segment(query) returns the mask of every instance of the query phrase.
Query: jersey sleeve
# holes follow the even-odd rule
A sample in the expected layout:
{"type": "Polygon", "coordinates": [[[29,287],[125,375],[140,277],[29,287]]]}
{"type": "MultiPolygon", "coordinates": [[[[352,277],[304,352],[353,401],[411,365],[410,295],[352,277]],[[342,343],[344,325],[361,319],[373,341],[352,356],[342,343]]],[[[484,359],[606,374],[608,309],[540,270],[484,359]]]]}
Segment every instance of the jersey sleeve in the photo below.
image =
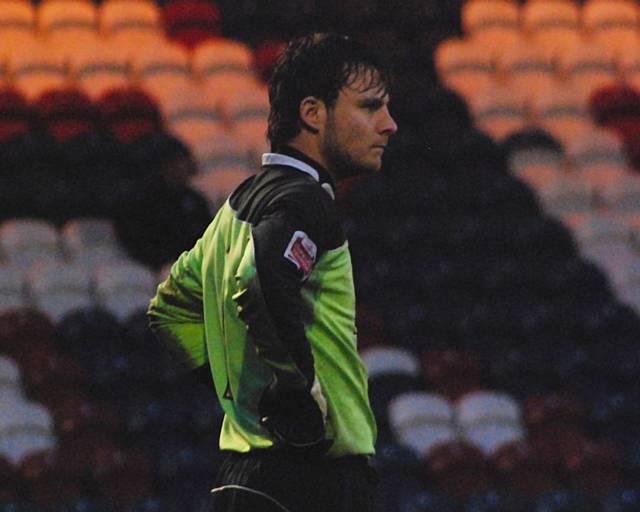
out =
{"type": "MultiPolygon", "coordinates": [[[[305,332],[305,318],[310,312],[306,311],[301,295],[301,289],[305,280],[313,270],[315,263],[326,249],[323,218],[311,198],[281,202],[269,209],[251,230],[254,243],[256,270],[269,322],[275,334],[272,338],[266,337],[261,339],[262,346],[258,350],[264,354],[286,354],[293,362],[304,377],[303,386],[311,388],[315,377],[313,356],[305,332]],[[279,344],[281,347],[269,347],[268,343],[279,344]]],[[[287,365],[284,357],[281,361],[267,360],[278,378],[278,369],[287,365]]],[[[259,331],[261,326],[250,325],[259,320],[259,316],[243,318],[249,329],[259,331]]],[[[290,382],[283,385],[298,386],[300,381],[290,382]]]]}
{"type": "Polygon", "coordinates": [[[208,360],[206,346],[203,309],[201,265],[202,257],[202,240],[198,240],[194,247],[189,251],[183,253],[172,266],[169,275],[164,282],[159,285],[156,294],[151,301],[147,313],[150,328],[154,333],[168,348],[174,355],[178,363],[188,369],[193,369],[206,364],[208,360]]]}

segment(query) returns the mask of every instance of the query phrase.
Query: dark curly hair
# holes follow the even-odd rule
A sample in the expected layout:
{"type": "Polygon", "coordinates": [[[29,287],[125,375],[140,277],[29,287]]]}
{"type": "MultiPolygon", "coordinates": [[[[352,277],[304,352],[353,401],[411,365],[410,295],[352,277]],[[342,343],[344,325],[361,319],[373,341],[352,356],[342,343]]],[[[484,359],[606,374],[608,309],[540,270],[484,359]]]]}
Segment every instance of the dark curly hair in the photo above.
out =
{"type": "Polygon", "coordinates": [[[291,41],[276,63],[269,81],[269,98],[271,107],[268,126],[268,138],[273,149],[290,141],[306,126],[301,121],[299,115],[299,105],[306,96],[313,96],[323,101],[329,109],[333,108],[341,89],[350,85],[363,75],[367,80],[367,89],[378,89],[384,93],[390,88],[390,73],[380,57],[366,45],[347,36],[325,33],[313,33],[291,41]]]}

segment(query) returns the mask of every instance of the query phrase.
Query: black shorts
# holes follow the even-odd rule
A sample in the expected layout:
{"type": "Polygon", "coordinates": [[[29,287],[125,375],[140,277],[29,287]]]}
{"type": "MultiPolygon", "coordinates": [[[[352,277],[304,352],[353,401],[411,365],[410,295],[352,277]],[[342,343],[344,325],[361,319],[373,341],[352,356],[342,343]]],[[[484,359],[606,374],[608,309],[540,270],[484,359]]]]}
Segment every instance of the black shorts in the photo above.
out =
{"type": "Polygon", "coordinates": [[[370,465],[366,456],[351,456],[336,458],[292,455],[285,452],[260,450],[244,454],[230,451],[219,470],[216,483],[212,491],[212,504],[210,512],[372,512],[374,491],[377,480],[376,472],[370,465]]]}

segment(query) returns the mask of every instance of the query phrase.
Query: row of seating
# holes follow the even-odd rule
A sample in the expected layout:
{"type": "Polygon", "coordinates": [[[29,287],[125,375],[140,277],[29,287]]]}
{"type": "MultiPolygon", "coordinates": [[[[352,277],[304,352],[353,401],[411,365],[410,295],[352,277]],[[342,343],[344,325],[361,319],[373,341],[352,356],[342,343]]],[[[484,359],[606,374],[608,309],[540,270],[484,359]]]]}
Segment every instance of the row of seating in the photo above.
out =
{"type": "Polygon", "coordinates": [[[88,36],[101,34],[127,40],[148,43],[156,39],[166,36],[189,48],[204,40],[216,38],[221,35],[220,12],[214,3],[200,0],[176,0],[163,8],[154,2],[147,0],[106,0],[98,6],[91,2],[60,0],[48,0],[35,5],[27,0],[4,0],[0,7],[0,30],[9,44],[18,44],[23,33],[36,32],[52,38],[67,41],[73,39],[77,42],[88,36]]]}
{"type": "Polygon", "coordinates": [[[602,42],[611,48],[621,49],[638,42],[640,27],[640,17],[637,4],[632,0],[616,0],[612,1],[588,0],[581,4],[573,1],[535,0],[528,1],[521,5],[514,1],[469,0],[463,5],[461,13],[462,25],[467,35],[491,45],[497,50],[507,47],[523,33],[530,35],[538,42],[555,50],[562,50],[586,35],[595,41],[602,42]]]}

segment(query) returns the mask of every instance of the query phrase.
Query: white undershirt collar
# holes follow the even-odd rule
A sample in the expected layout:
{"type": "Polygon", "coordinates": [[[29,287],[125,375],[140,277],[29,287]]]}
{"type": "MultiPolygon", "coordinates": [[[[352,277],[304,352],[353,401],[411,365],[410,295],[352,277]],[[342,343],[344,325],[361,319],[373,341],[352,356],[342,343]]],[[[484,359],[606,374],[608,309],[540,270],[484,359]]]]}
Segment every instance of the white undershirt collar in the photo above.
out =
{"type": "Polygon", "coordinates": [[[283,165],[295,168],[310,175],[318,182],[320,181],[318,172],[311,166],[302,161],[284,154],[276,153],[266,153],[262,155],[262,165],[283,165]]]}
{"type": "MultiPolygon", "coordinates": [[[[316,169],[304,162],[300,160],[290,156],[278,153],[264,153],[262,156],[262,165],[282,165],[294,168],[310,175],[318,182],[320,182],[320,176],[316,169]]],[[[332,186],[328,183],[322,183],[321,187],[330,195],[332,199],[335,199],[335,194],[332,186]]]]}

